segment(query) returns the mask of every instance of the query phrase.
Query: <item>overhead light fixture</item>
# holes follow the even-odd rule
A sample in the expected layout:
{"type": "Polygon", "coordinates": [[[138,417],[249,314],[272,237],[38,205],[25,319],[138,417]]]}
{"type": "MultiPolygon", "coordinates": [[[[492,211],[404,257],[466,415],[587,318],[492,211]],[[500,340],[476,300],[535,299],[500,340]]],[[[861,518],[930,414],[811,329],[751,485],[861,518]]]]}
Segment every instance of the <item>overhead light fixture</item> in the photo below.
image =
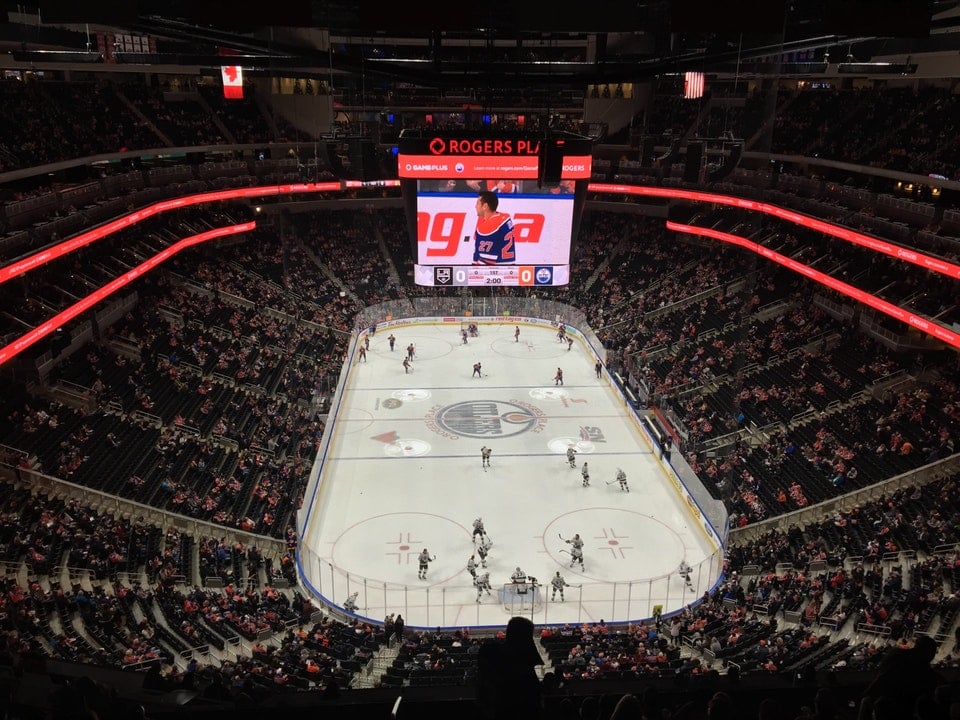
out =
{"type": "Polygon", "coordinates": [[[898,63],[868,62],[858,63],[854,62],[852,63],[840,63],[837,67],[837,72],[841,74],[859,74],[886,75],[891,74],[908,75],[915,74],[918,67],[916,63],[898,63]]]}

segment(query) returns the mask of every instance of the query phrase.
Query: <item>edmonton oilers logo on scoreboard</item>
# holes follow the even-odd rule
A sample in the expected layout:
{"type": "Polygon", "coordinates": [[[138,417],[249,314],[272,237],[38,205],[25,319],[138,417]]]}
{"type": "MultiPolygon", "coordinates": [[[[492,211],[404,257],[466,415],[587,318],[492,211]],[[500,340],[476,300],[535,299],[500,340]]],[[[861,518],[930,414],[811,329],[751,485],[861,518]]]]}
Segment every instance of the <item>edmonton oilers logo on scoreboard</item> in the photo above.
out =
{"type": "Polygon", "coordinates": [[[475,400],[461,402],[439,408],[435,412],[433,420],[437,427],[453,435],[481,439],[494,437],[505,438],[531,431],[538,432],[543,429],[545,422],[541,414],[536,408],[518,403],[494,400],[475,400]]]}
{"type": "Polygon", "coordinates": [[[536,285],[551,285],[553,278],[553,268],[548,266],[537,266],[535,269],[535,275],[534,280],[536,285]]]}

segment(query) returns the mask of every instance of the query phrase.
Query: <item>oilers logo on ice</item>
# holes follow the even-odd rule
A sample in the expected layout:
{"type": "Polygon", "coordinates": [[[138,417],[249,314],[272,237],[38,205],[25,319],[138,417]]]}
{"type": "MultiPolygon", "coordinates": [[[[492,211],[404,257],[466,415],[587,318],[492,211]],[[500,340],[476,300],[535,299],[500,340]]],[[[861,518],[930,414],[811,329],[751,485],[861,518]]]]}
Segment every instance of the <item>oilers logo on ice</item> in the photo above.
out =
{"type": "Polygon", "coordinates": [[[509,437],[530,431],[539,432],[546,422],[536,408],[512,402],[493,400],[472,400],[436,408],[427,419],[427,426],[442,435],[457,437],[467,437],[480,439],[509,437]]]}
{"type": "Polygon", "coordinates": [[[535,270],[535,285],[552,285],[553,270],[551,267],[545,266],[538,266],[535,270]]]}

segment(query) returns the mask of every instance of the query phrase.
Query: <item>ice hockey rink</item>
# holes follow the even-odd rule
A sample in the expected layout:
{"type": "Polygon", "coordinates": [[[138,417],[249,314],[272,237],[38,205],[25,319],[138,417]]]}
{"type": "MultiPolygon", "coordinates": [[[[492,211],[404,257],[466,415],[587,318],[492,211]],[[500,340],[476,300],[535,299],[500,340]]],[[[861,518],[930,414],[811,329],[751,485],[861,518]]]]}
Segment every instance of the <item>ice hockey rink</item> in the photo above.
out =
{"type": "Polygon", "coordinates": [[[382,326],[370,338],[365,362],[358,354],[364,335],[358,338],[341,393],[331,409],[326,440],[306,500],[299,561],[302,580],[315,595],[339,607],[356,605],[355,614],[377,621],[399,611],[411,627],[501,626],[514,614],[525,614],[540,624],[648,619],[659,605],[665,615],[697,599],[717,582],[722,555],[689,497],[684,496],[604,370],[598,379],[591,347],[573,331],[574,345],[558,341],[556,328],[547,323],[524,322],[516,339],[517,321],[477,321],[479,333],[463,344],[460,319],[382,326]],[[475,550],[472,532],[478,516],[493,543],[486,561],[492,590],[479,597],[465,566],[475,550]],[[569,537],[582,537],[584,564],[571,566],[569,537]],[[517,566],[535,579],[540,587],[508,585],[517,566]],[[570,585],[552,602],[550,582],[558,570],[570,585]],[[425,580],[418,578],[418,556],[425,547],[433,558],[425,580]],[[416,356],[407,373],[402,364],[410,343],[416,356]],[[693,567],[689,583],[677,572],[682,561],[693,567]],[[618,467],[626,472],[629,493],[615,480],[618,467]],[[482,446],[492,449],[489,469],[481,465],[482,446]],[[575,469],[566,460],[567,447],[576,449],[575,469]],[[582,467],[589,465],[589,486],[583,486],[582,467]],[[557,367],[563,369],[563,386],[555,383],[557,367]],[[475,362],[481,362],[482,377],[472,373],[475,362]]]}

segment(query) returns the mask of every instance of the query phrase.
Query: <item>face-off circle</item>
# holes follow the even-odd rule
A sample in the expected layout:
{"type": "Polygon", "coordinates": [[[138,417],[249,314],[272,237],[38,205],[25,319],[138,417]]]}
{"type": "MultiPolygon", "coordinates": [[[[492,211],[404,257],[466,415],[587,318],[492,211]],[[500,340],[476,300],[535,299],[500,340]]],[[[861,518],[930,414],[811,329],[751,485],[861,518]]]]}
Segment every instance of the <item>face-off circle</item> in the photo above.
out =
{"type": "Polygon", "coordinates": [[[431,449],[431,445],[425,441],[417,439],[403,438],[398,438],[397,440],[384,446],[384,451],[388,456],[395,457],[412,457],[421,456],[429,453],[431,449]]]}
{"type": "Polygon", "coordinates": [[[548,524],[544,530],[544,549],[552,559],[572,573],[570,547],[562,538],[569,539],[577,532],[583,541],[584,571],[580,572],[577,565],[576,576],[604,582],[619,581],[644,581],[676,572],[685,555],[684,542],[674,529],[667,524],[640,512],[610,507],[594,507],[571,511],[559,516],[548,524]]]}
{"type": "Polygon", "coordinates": [[[396,399],[405,402],[415,402],[427,400],[432,396],[432,392],[430,390],[422,389],[400,389],[392,392],[391,396],[396,399]]]}
{"type": "Polygon", "coordinates": [[[552,388],[547,387],[545,388],[534,388],[529,391],[531,398],[539,400],[560,400],[569,397],[569,393],[565,389],[560,387],[552,388]]]}
{"type": "Polygon", "coordinates": [[[596,448],[594,442],[577,437],[571,437],[560,437],[551,439],[548,443],[548,447],[552,452],[560,454],[565,454],[568,448],[573,447],[578,454],[583,453],[587,454],[595,452],[596,448]]]}

